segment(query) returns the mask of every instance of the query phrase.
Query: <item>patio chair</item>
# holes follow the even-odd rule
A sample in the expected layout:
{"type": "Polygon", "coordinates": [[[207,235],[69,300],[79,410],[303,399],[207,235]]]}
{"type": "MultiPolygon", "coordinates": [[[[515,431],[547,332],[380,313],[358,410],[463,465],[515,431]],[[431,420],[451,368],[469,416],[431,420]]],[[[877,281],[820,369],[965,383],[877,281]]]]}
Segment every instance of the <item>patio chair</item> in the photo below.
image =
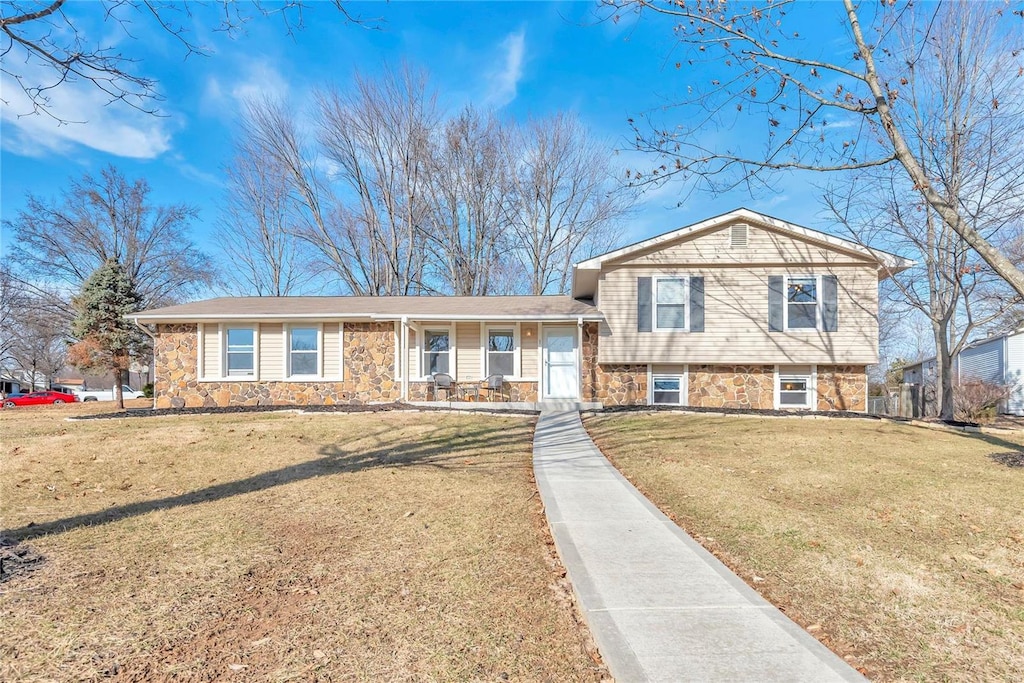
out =
{"type": "Polygon", "coordinates": [[[506,385],[503,374],[493,374],[483,379],[482,388],[487,391],[487,396],[489,401],[493,401],[495,393],[511,402],[510,394],[510,390],[506,391],[506,385]]]}
{"type": "Polygon", "coordinates": [[[452,395],[455,390],[454,378],[450,375],[446,373],[434,373],[431,377],[432,381],[434,400],[440,400],[439,395],[441,391],[445,391],[445,396],[448,401],[451,401],[452,395]]]}

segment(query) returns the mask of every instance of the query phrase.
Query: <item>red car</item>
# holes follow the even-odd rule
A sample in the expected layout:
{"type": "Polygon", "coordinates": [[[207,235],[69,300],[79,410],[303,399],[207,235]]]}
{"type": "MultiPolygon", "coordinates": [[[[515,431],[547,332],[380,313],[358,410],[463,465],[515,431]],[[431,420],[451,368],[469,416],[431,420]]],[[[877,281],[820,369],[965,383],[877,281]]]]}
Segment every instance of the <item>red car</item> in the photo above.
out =
{"type": "Polygon", "coordinates": [[[55,391],[40,391],[26,394],[18,394],[9,396],[2,401],[5,408],[12,408],[18,406],[53,404],[57,405],[76,402],[80,399],[74,394],[55,391]]]}

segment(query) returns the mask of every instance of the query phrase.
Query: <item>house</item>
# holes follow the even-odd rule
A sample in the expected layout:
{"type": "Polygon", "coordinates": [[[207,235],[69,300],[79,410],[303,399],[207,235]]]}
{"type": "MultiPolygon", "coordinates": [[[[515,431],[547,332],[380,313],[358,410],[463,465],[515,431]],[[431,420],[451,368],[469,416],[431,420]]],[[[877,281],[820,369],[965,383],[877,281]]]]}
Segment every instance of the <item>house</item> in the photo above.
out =
{"type": "MultiPolygon", "coordinates": [[[[1000,404],[1000,412],[1005,414],[1024,415],[1024,350],[1024,328],[991,336],[968,343],[952,361],[953,375],[956,382],[978,380],[997,385],[1003,385],[1009,388],[1009,397],[1000,404]]],[[[904,383],[926,387],[935,381],[937,369],[935,356],[904,367],[904,383]]]]}
{"type": "Polygon", "coordinates": [[[144,311],[131,316],[154,336],[155,397],[157,407],[277,403],[322,404],[428,400],[433,397],[432,373],[448,373],[470,398],[484,377],[499,372],[509,401],[530,402],[560,399],[609,405],[656,404],[771,409],[866,410],[866,366],[877,362],[877,293],[879,280],[912,264],[907,260],[742,208],[575,264],[571,296],[417,297],[260,297],[220,298],[144,311]]]}

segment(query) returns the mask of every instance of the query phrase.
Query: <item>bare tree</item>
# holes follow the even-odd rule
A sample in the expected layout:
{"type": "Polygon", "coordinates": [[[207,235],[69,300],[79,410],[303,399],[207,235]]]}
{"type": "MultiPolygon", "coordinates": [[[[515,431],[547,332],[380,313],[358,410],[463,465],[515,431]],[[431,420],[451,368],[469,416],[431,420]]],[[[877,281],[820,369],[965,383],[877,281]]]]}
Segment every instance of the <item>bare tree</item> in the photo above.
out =
{"type": "Polygon", "coordinates": [[[3,326],[3,341],[5,348],[5,357],[0,365],[17,370],[19,375],[29,380],[34,390],[39,384],[51,385],[54,377],[66,364],[70,340],[69,329],[69,317],[64,307],[51,304],[57,297],[52,293],[43,295],[22,289],[8,301],[9,315],[3,326]]]}
{"type": "Polygon", "coordinates": [[[226,173],[228,184],[223,212],[214,233],[218,245],[230,267],[224,268],[222,277],[238,294],[254,294],[260,296],[285,296],[300,293],[309,282],[313,274],[303,243],[294,236],[293,231],[296,210],[286,170],[243,137],[236,144],[236,154],[226,173]]]}
{"type": "Polygon", "coordinates": [[[123,264],[142,297],[145,308],[165,304],[197,293],[213,281],[213,269],[207,258],[188,239],[189,224],[197,216],[195,208],[185,205],[154,205],[149,202],[150,187],[144,179],[130,181],[113,166],[108,166],[97,179],[87,174],[64,190],[59,202],[28,195],[26,207],[6,226],[13,230],[18,242],[12,250],[12,257],[19,269],[34,278],[77,291],[93,272],[110,258],[123,264]]]}
{"type": "Polygon", "coordinates": [[[505,276],[508,259],[503,257],[503,204],[507,182],[506,175],[507,164],[501,123],[494,117],[468,108],[447,122],[434,144],[429,175],[430,227],[423,236],[432,256],[432,263],[437,270],[437,279],[445,283],[456,296],[477,296],[506,292],[504,288],[512,284],[505,276]]]}
{"type": "Polygon", "coordinates": [[[954,419],[954,398],[953,359],[960,353],[978,329],[1001,317],[1019,298],[978,256],[914,191],[898,173],[886,177],[873,177],[851,187],[848,194],[839,199],[834,193],[828,200],[835,214],[861,243],[885,244],[901,253],[913,255],[918,265],[888,279],[882,291],[890,307],[919,311],[929,321],[936,354],[936,393],[940,418],[954,419]]]}
{"type": "Polygon", "coordinates": [[[554,292],[567,292],[572,276],[572,264],[603,250],[619,239],[618,222],[631,206],[632,196],[613,179],[609,151],[595,140],[574,115],[558,114],[546,119],[535,119],[513,128],[507,136],[506,158],[511,166],[510,185],[505,210],[508,227],[508,246],[519,260],[528,280],[527,292],[536,295],[554,292]]]}
{"type": "MultiPolygon", "coordinates": [[[[162,0],[107,0],[89,3],[73,3],[77,11],[68,14],[66,0],[44,0],[33,2],[15,1],[0,3],[0,72],[14,80],[28,98],[31,109],[20,114],[39,113],[55,116],[50,108],[50,92],[66,83],[85,82],[105,93],[112,101],[120,101],[142,111],[156,113],[156,103],[162,99],[157,90],[158,82],[139,73],[138,59],[122,52],[118,44],[123,37],[129,44],[150,29],[164,32],[174,38],[186,54],[208,54],[210,50],[193,35],[193,23],[211,17],[216,31],[237,33],[256,16],[279,16],[289,33],[302,28],[308,5],[298,0],[289,0],[279,3],[217,1],[212,3],[162,0]],[[104,36],[89,36],[81,26],[82,14],[90,15],[105,26],[104,36]],[[194,10],[211,4],[201,13],[194,10]]],[[[348,21],[373,27],[378,20],[365,21],[350,14],[347,5],[340,0],[332,0],[331,5],[348,21]]]]}
{"type": "Polygon", "coordinates": [[[350,252],[350,258],[359,266],[360,281],[358,289],[367,294],[416,294],[424,289],[425,252],[422,248],[422,228],[428,220],[430,205],[428,197],[432,134],[441,125],[434,94],[428,90],[426,74],[407,66],[373,81],[356,73],[352,92],[343,93],[335,89],[321,92],[318,97],[320,120],[319,141],[325,155],[335,166],[331,179],[342,203],[340,245],[334,236],[318,234],[312,236],[313,243],[331,255],[340,248],[350,252]]]}
{"type": "Polygon", "coordinates": [[[795,33],[789,14],[805,10],[792,0],[741,3],[701,0],[689,3],[654,0],[604,0],[618,11],[654,12],[670,20],[684,54],[675,65],[689,75],[699,74],[700,65],[713,63],[713,81],[689,80],[692,95],[666,109],[690,114],[688,125],[659,121],[654,113],[635,123],[638,149],[659,154],[667,160],[650,174],[641,173],[640,182],[678,175],[697,178],[714,190],[770,179],[772,171],[791,170],[835,172],[896,167],[939,219],[957,233],[1019,294],[1024,294],[1024,273],[979,230],[973,212],[983,205],[1019,221],[1024,188],[1024,109],[1019,80],[1024,71],[1023,35],[1020,25],[1024,10],[1009,12],[1002,3],[975,3],[964,0],[940,3],[889,2],[856,4],[855,0],[843,0],[840,16],[847,44],[834,52],[845,56],[838,59],[823,58],[819,43],[795,33]],[[733,124],[739,110],[764,117],[764,136],[747,147],[730,135],[731,148],[706,145],[708,131],[733,124]],[[922,146],[914,145],[917,113],[909,101],[945,106],[949,128],[922,146]],[[932,159],[957,154],[959,150],[972,150],[971,161],[985,170],[989,184],[961,183],[969,175],[937,176],[932,159]],[[914,80],[923,69],[947,76],[914,80]]]}

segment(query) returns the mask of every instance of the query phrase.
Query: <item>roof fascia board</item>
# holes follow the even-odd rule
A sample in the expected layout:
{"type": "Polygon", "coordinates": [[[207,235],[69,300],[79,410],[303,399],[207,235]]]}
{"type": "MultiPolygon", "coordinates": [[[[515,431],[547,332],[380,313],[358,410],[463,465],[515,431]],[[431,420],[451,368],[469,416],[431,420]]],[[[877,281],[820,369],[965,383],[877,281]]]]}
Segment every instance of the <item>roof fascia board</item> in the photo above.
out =
{"type": "Polygon", "coordinates": [[[604,316],[597,312],[586,314],[522,314],[490,314],[486,315],[446,314],[415,315],[417,314],[269,314],[262,315],[243,314],[227,314],[219,315],[207,314],[193,315],[183,314],[152,316],[129,315],[124,317],[140,322],[189,321],[203,322],[227,320],[256,322],[271,320],[285,321],[299,319],[336,320],[400,321],[404,316],[411,321],[506,321],[510,320],[525,321],[575,321],[581,317],[585,320],[603,320],[604,316]]]}
{"type": "Polygon", "coordinates": [[[828,247],[847,252],[854,255],[875,260],[891,271],[898,272],[912,266],[914,262],[892,254],[860,245],[845,239],[799,226],[745,209],[740,209],[633,244],[597,257],[575,264],[575,268],[582,270],[599,270],[606,263],[628,256],[655,249],[660,246],[678,240],[740,220],[752,221],[759,227],[793,235],[828,247]]]}

